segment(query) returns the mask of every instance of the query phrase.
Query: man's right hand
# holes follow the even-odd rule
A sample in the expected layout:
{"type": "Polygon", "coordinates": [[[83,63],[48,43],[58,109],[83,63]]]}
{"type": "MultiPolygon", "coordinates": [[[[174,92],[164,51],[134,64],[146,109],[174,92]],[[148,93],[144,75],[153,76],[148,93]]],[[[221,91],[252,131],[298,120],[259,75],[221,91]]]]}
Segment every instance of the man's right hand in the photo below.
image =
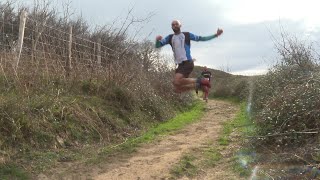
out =
{"type": "Polygon", "coordinates": [[[156,40],[158,41],[162,40],[162,36],[161,35],[157,35],[159,36],[156,36],[156,40]]]}

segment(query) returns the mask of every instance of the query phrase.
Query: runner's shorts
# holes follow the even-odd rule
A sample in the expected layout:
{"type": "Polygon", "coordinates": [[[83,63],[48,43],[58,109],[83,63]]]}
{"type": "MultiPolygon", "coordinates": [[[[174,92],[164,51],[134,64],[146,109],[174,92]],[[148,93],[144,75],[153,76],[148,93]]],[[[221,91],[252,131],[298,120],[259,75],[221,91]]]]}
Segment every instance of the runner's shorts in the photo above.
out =
{"type": "Polygon", "coordinates": [[[193,70],[194,66],[194,62],[192,60],[190,61],[184,61],[177,66],[179,67],[175,70],[175,74],[176,73],[184,74],[182,75],[186,78],[188,78],[190,74],[193,70]]]}

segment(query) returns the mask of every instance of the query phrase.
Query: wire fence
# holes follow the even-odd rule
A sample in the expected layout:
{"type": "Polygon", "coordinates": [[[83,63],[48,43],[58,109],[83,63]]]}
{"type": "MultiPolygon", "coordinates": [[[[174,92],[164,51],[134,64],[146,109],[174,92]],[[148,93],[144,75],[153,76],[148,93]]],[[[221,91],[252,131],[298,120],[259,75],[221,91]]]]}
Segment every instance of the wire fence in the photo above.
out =
{"type": "Polygon", "coordinates": [[[11,19],[8,21],[3,14],[0,19],[0,58],[1,74],[6,76],[11,75],[21,76],[37,74],[50,77],[82,77],[105,76],[105,78],[111,78],[117,69],[125,64],[119,62],[120,58],[125,59],[119,49],[115,50],[116,47],[110,47],[106,45],[111,42],[105,42],[100,38],[93,38],[86,34],[82,34],[74,31],[79,31],[71,26],[67,29],[48,25],[45,20],[40,22],[27,16],[25,12],[21,12],[20,19],[11,19]]]}

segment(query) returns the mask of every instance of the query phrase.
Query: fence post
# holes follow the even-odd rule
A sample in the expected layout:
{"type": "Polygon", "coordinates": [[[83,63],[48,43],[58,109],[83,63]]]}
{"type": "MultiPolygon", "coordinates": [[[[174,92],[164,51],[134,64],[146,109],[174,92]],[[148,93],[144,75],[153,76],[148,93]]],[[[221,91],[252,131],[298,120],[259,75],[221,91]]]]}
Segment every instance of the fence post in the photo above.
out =
{"type": "Polygon", "coordinates": [[[70,24],[69,29],[69,34],[68,49],[68,58],[66,62],[66,75],[69,76],[70,74],[70,73],[72,66],[72,27],[70,24]]]}
{"type": "Polygon", "coordinates": [[[97,58],[97,62],[98,66],[101,66],[101,38],[99,38],[98,41],[97,58]]]}
{"type": "Polygon", "coordinates": [[[23,45],[24,34],[26,21],[27,16],[27,12],[24,10],[22,10],[20,16],[19,33],[19,35],[17,45],[16,62],[15,68],[17,69],[19,64],[21,54],[23,45]]]}

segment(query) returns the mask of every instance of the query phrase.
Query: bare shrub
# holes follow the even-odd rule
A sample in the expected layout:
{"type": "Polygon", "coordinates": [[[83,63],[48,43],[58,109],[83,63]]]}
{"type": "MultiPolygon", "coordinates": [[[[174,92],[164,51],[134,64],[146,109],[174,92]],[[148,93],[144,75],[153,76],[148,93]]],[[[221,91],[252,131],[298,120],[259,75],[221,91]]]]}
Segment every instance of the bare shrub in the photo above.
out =
{"type": "Polygon", "coordinates": [[[276,44],[281,58],[277,64],[264,76],[259,77],[254,84],[255,86],[253,96],[253,108],[260,135],[263,136],[263,142],[275,143],[281,145],[286,145],[291,144],[298,145],[317,138],[320,125],[320,77],[318,60],[311,46],[301,42],[296,39],[286,36],[281,43],[276,44]]]}

